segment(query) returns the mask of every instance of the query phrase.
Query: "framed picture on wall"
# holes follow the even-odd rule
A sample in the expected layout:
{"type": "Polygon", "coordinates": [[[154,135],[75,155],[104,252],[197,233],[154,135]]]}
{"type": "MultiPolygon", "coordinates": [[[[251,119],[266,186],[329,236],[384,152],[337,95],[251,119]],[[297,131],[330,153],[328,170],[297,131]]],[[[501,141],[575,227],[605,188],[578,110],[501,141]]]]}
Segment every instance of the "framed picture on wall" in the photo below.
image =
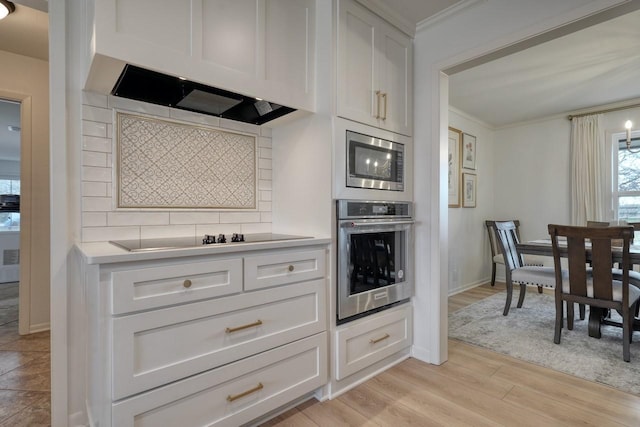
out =
{"type": "Polygon", "coordinates": [[[463,133],[462,138],[463,143],[462,154],[462,168],[467,169],[476,170],[476,137],[467,133],[463,133]]]}
{"type": "Polygon", "coordinates": [[[460,207],[460,160],[461,158],[460,151],[462,140],[462,132],[456,128],[449,127],[448,138],[448,207],[453,208],[460,207]]]}
{"type": "Polygon", "coordinates": [[[462,189],[463,207],[468,208],[476,208],[477,186],[477,174],[463,173],[462,176],[462,189]]]}

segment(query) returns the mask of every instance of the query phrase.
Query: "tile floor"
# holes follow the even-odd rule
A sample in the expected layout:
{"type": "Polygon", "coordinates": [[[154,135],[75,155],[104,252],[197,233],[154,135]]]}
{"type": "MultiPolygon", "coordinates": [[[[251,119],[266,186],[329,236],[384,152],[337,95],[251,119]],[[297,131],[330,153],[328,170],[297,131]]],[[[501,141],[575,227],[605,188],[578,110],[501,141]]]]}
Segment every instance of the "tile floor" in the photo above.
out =
{"type": "Polygon", "coordinates": [[[18,335],[18,283],[2,283],[0,287],[0,427],[37,426],[50,426],[50,332],[44,332],[23,336],[18,335]]]}

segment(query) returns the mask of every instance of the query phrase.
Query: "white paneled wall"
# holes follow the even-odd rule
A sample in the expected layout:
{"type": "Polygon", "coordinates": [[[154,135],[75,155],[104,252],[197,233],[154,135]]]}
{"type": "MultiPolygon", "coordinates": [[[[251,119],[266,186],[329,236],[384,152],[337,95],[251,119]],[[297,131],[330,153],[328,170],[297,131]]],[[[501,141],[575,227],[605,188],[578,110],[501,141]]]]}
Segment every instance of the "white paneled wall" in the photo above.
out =
{"type": "Polygon", "coordinates": [[[209,234],[254,233],[271,232],[272,192],[272,148],[271,129],[201,114],[90,92],[83,92],[82,199],[82,242],[145,238],[188,236],[209,234]],[[117,210],[114,198],[114,166],[113,113],[114,109],[173,119],[222,129],[254,134],[258,136],[258,209],[254,211],[220,210],[117,210]]]}

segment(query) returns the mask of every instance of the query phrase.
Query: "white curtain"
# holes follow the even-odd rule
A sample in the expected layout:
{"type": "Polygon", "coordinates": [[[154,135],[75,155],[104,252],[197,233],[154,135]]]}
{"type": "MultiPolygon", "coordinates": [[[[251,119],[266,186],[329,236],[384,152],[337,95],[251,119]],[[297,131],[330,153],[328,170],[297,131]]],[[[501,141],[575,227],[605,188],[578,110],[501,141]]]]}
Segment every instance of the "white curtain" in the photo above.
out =
{"type": "Polygon", "coordinates": [[[607,203],[605,199],[606,171],[606,149],[603,136],[600,131],[601,127],[602,114],[598,114],[572,118],[571,138],[571,183],[572,201],[571,206],[572,224],[585,226],[587,220],[600,221],[606,220],[606,207],[607,203]]]}

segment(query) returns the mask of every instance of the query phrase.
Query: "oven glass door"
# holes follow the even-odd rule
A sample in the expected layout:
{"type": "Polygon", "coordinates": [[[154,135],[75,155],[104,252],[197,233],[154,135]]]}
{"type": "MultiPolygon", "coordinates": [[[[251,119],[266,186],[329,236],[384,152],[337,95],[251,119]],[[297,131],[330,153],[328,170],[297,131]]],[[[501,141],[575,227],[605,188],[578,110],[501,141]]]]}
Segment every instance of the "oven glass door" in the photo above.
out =
{"type": "Polygon", "coordinates": [[[412,295],[413,287],[409,276],[411,271],[409,251],[411,245],[413,222],[408,220],[389,222],[382,224],[366,221],[342,221],[339,242],[338,318],[342,319],[408,298],[412,295]]]}
{"type": "Polygon", "coordinates": [[[352,187],[404,191],[404,145],[381,139],[368,136],[347,130],[347,186],[352,187]]]}

